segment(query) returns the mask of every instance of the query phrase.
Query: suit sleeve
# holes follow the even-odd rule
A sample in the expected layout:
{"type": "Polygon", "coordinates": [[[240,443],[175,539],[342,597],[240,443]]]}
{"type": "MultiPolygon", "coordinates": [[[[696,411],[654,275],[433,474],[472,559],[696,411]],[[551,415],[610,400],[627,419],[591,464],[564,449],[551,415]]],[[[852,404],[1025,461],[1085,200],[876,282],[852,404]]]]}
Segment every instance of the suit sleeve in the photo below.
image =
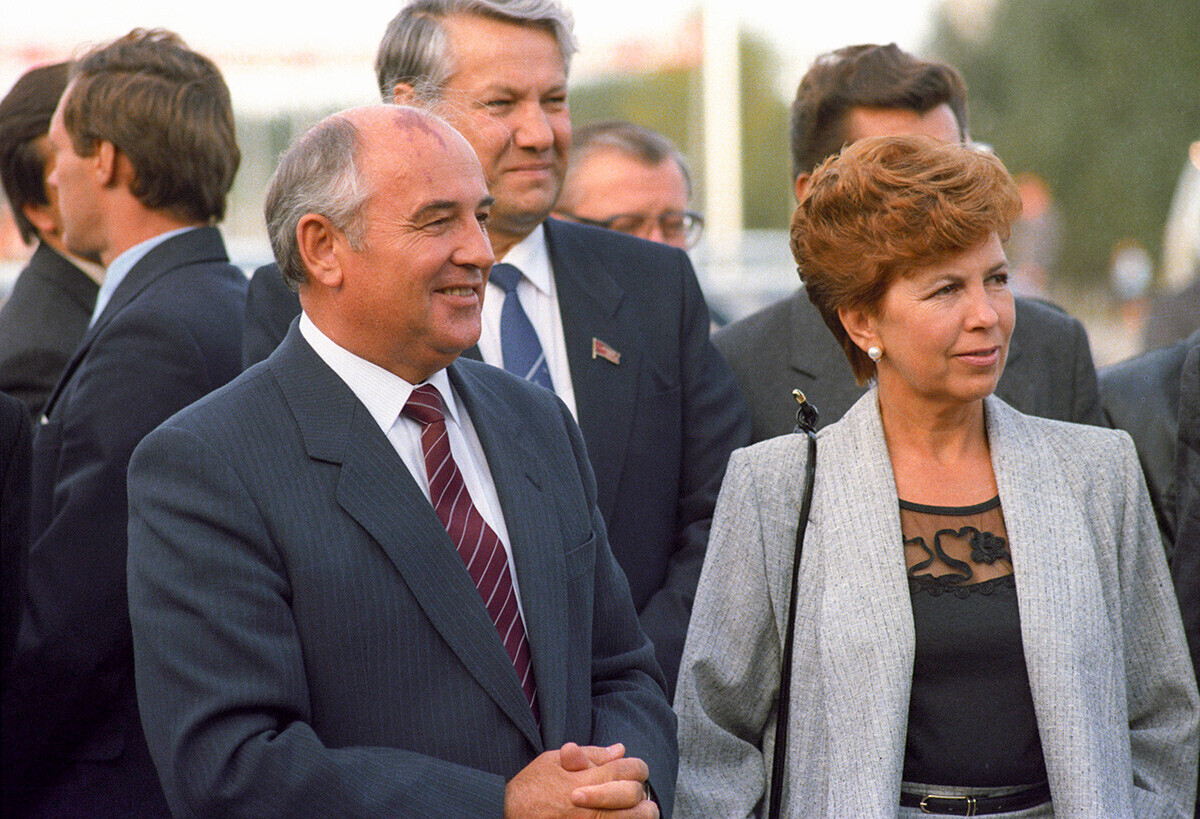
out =
{"type": "Polygon", "coordinates": [[[1120,513],[1118,564],[1120,573],[1130,739],[1137,815],[1191,816],[1194,808],[1198,755],[1198,722],[1200,711],[1195,679],[1190,664],[1156,522],[1132,443],[1125,437],[1120,462],[1123,478],[1124,503],[1120,513]]]}
{"type": "Polygon", "coordinates": [[[760,517],[763,506],[748,453],[734,452],[720,496],[709,553],[700,582],[680,673],[676,702],[679,721],[680,769],[677,797],[680,815],[736,817],[753,816],[765,799],[770,760],[764,749],[764,736],[772,722],[779,676],[781,648],[773,606],[767,554],[779,550],[779,545],[764,542],[764,532],[775,530],[760,517]]]}
{"type": "Polygon", "coordinates": [[[34,444],[35,484],[32,531],[22,628],[12,666],[7,670],[4,700],[4,751],[6,775],[21,778],[57,755],[112,759],[119,751],[124,728],[101,725],[111,717],[112,702],[128,694],[132,662],[126,594],[126,471],[133,448],[147,433],[173,413],[220,385],[211,378],[205,346],[170,316],[146,311],[117,318],[73,377],[68,406],[40,428],[34,444]],[[116,744],[112,747],[80,747],[81,737],[116,744]]]}
{"type": "Polygon", "coordinates": [[[677,511],[678,530],[664,585],[652,595],[639,612],[642,625],[653,644],[668,681],[668,693],[673,693],[693,603],[705,555],[716,501],[729,457],[734,450],[750,444],[751,418],[730,368],[710,341],[708,310],[694,272],[684,253],[680,253],[682,294],[679,321],[682,397],[682,444],[679,467],[680,483],[677,511]]]}
{"type": "Polygon", "coordinates": [[[293,594],[286,567],[275,547],[266,520],[237,472],[192,432],[165,426],[144,441],[130,466],[129,593],[139,703],[149,746],[175,816],[500,816],[505,783],[499,776],[409,751],[385,747],[327,747],[316,734],[301,642],[293,617],[293,594]]]}

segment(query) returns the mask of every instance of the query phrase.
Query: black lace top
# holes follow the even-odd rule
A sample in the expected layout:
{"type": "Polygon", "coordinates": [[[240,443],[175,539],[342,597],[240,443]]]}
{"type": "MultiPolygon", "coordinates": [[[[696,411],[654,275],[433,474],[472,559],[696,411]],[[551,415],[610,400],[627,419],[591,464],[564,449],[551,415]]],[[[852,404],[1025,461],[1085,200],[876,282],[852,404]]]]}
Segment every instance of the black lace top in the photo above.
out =
{"type": "Polygon", "coordinates": [[[1047,779],[1021,640],[1015,582],[999,496],[970,507],[934,507],[900,501],[901,520],[916,634],[916,645],[903,777],[907,782],[974,787],[1021,785],[1047,779]]]}

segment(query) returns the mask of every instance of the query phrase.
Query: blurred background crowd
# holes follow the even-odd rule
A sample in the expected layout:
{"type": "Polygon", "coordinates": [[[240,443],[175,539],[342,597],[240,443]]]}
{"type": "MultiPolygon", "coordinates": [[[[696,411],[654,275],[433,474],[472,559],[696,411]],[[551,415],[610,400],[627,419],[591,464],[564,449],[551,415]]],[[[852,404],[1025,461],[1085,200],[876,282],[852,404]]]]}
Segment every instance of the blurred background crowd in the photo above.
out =
{"type": "MultiPolygon", "coordinates": [[[[572,67],[571,110],[576,128],[598,120],[625,119],[653,128],[674,140],[691,165],[695,209],[705,217],[705,231],[692,252],[705,293],[719,321],[738,319],[791,292],[798,281],[783,247],[795,198],[788,182],[787,111],[797,80],[816,55],[851,42],[896,42],[908,51],[956,65],[968,83],[972,138],[992,146],[1018,179],[1026,208],[1008,246],[1016,292],[1050,298],[1087,326],[1096,364],[1100,367],[1185,337],[1200,321],[1200,5],[1192,0],[917,0],[781,5],[763,0],[672,0],[650,4],[628,0],[574,0],[570,5],[582,47],[572,67]]],[[[271,259],[261,215],[261,195],[278,156],[291,139],[331,112],[378,99],[370,69],[378,32],[394,12],[393,3],[348,0],[320,25],[267,4],[218,2],[171,7],[131,0],[116,7],[82,6],[51,15],[37,5],[7,7],[0,33],[0,87],[9,88],[29,67],[75,56],[81,48],[139,25],[161,25],[176,31],[220,66],[232,90],[243,157],[223,227],[234,260],[248,271],[271,259]]],[[[5,207],[0,214],[0,300],[6,295],[29,253],[5,207]]]]}

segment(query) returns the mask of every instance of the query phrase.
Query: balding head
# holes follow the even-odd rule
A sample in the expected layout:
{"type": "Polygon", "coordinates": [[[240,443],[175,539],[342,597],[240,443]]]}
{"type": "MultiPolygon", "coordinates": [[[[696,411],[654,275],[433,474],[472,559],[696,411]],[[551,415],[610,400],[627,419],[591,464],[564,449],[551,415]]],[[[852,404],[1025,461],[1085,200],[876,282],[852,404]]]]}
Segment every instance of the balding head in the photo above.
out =
{"type": "Polygon", "coordinates": [[[288,279],[299,284],[303,308],[320,330],[342,347],[416,384],[443,367],[478,340],[483,290],[493,257],[484,226],[491,204],[480,165],[467,140],[437,116],[414,108],[385,105],[349,110],[322,121],[292,146],[284,157],[269,189],[266,208],[273,245],[288,279]]]}

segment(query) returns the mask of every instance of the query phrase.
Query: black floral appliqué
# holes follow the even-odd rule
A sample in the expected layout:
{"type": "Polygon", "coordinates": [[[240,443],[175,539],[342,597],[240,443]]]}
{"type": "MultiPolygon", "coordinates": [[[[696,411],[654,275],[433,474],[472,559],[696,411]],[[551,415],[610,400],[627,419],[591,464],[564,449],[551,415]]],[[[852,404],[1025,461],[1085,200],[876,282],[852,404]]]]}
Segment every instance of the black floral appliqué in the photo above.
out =
{"type": "Polygon", "coordinates": [[[999,559],[1012,560],[1007,545],[1006,539],[985,531],[975,531],[971,538],[971,558],[974,562],[992,564],[999,559]]]}

